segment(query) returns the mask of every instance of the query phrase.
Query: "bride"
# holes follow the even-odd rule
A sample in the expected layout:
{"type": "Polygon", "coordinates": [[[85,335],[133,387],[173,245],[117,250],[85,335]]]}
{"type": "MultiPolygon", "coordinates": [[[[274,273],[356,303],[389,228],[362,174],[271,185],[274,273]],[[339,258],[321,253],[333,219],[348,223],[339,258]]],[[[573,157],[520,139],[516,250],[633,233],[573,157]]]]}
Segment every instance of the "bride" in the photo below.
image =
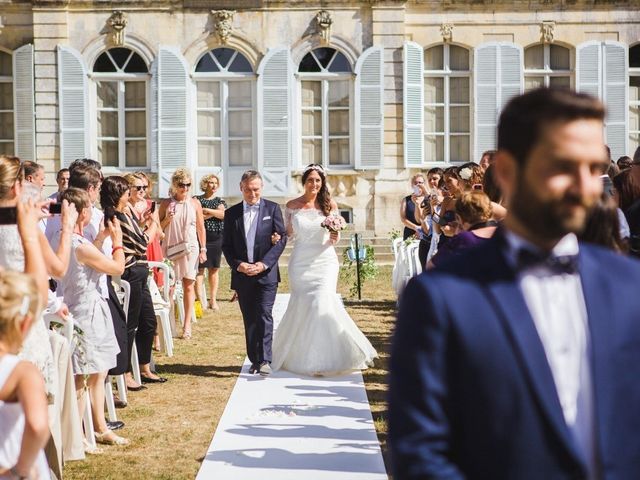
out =
{"type": "Polygon", "coordinates": [[[288,237],[295,240],[288,267],[291,294],[287,309],[274,335],[272,368],[308,375],[333,375],[371,366],[377,353],[368,340],[349,316],[336,292],[339,264],[334,246],[340,237],[337,232],[328,233],[321,225],[326,216],[337,213],[337,205],[330,197],[323,168],[315,163],[305,168],[302,178],[304,192],[302,196],[288,202],[285,211],[285,219],[288,237]]]}

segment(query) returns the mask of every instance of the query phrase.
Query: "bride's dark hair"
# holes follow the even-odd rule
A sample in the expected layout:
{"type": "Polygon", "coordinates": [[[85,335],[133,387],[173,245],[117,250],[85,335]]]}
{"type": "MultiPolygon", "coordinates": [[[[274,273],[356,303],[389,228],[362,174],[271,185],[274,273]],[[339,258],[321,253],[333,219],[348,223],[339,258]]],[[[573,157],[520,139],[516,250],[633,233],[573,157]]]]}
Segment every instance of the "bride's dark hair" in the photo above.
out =
{"type": "Polygon", "coordinates": [[[312,171],[317,172],[321,179],[322,185],[317,195],[317,201],[323,214],[327,216],[331,213],[331,197],[326,184],[326,176],[323,167],[317,164],[310,164],[305,169],[302,176],[302,184],[304,185],[308,177],[312,171]]]}

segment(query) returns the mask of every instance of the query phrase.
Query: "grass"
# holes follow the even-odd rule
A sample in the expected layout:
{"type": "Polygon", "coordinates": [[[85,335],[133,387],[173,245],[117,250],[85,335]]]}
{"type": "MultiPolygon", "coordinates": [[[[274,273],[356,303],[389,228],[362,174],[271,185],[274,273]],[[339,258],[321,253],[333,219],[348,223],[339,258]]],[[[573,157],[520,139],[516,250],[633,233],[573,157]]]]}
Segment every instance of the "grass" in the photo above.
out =
{"type": "MultiPolygon", "coordinates": [[[[229,274],[228,269],[221,269],[220,312],[206,314],[193,328],[193,338],[188,341],[175,339],[174,357],[168,358],[162,354],[154,353],[158,373],[170,380],[162,385],[151,384],[147,390],[129,393],[129,407],[118,410],[118,418],[127,424],[119,433],[133,442],[127,447],[104,446],[104,454],[90,456],[84,461],[66,463],[64,473],[66,479],[192,479],[196,476],[233,387],[245,356],[243,324],[237,303],[230,303],[229,274]]],[[[338,291],[343,295],[348,311],[377,350],[380,356],[374,367],[363,373],[376,429],[386,461],[386,433],[387,429],[386,382],[389,341],[395,314],[395,297],[390,286],[391,267],[381,267],[379,277],[364,284],[361,301],[348,299],[349,285],[341,279],[338,291]]],[[[279,292],[288,292],[288,280],[285,267],[279,292]]]]}

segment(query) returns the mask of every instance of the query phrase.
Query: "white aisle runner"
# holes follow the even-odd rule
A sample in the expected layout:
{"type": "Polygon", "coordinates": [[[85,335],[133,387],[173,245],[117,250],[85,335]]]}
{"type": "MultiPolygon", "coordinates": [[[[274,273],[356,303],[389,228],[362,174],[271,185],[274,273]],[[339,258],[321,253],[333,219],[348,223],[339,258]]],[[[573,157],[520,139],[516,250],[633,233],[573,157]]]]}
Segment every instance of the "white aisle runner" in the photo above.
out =
{"type": "MultiPolygon", "coordinates": [[[[387,479],[384,465],[371,414],[361,373],[357,372],[339,377],[305,377],[282,371],[273,373],[267,378],[248,374],[249,364],[247,359],[224,411],[197,477],[198,480],[287,480],[330,480],[387,479]]],[[[283,316],[289,298],[289,294],[278,294],[273,312],[276,325],[283,316]]]]}

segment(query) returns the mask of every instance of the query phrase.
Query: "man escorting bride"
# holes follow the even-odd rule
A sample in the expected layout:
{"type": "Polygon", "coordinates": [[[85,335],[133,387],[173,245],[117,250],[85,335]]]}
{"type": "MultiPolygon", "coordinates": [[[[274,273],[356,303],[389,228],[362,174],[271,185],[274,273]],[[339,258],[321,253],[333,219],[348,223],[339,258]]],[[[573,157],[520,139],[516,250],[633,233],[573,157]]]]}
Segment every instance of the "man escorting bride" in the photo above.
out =
{"type": "Polygon", "coordinates": [[[334,246],[339,239],[339,233],[334,231],[328,232],[322,225],[327,217],[338,214],[337,205],[331,198],[327,188],[325,172],[320,165],[310,164],[304,171],[302,178],[304,191],[303,195],[288,202],[285,211],[285,221],[288,238],[295,240],[289,262],[288,271],[291,294],[287,309],[275,335],[273,346],[273,370],[282,369],[305,375],[334,375],[357,369],[364,369],[371,365],[377,354],[371,344],[349,316],[336,292],[339,269],[339,262],[334,246]]]}

